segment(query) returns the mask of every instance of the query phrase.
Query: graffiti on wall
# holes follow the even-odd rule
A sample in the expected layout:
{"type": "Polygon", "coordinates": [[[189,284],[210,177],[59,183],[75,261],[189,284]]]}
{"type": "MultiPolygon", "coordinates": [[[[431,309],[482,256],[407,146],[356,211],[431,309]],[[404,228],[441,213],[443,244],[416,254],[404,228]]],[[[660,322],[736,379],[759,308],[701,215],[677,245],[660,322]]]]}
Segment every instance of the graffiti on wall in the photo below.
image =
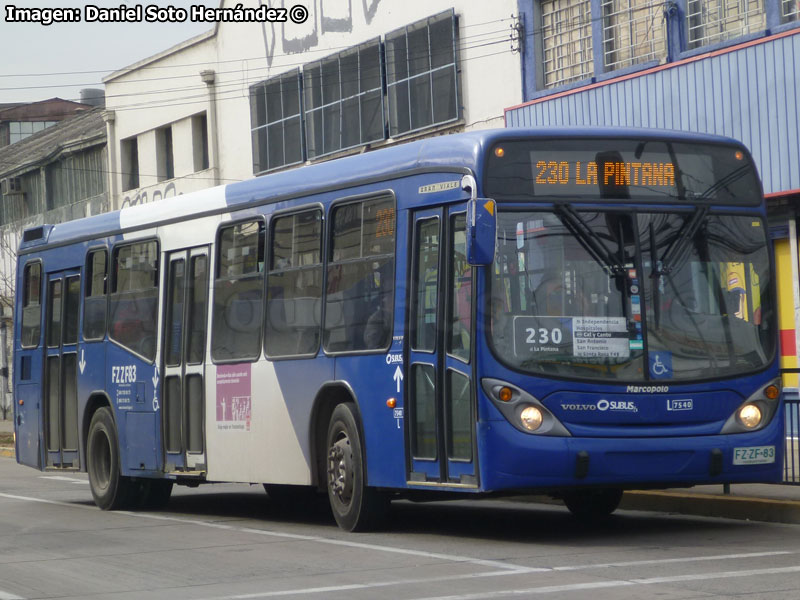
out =
{"type": "MultiPolygon", "coordinates": [[[[366,25],[371,24],[381,0],[303,0],[309,11],[309,17],[304,24],[290,23],[262,23],[262,31],[268,66],[271,67],[276,51],[276,47],[279,37],[281,46],[279,52],[283,54],[295,54],[307,51],[318,45],[320,36],[329,33],[352,33],[355,20],[366,25]],[[353,3],[360,3],[364,11],[354,18],[353,3]],[[281,30],[279,35],[276,30],[279,26],[281,30]]],[[[295,0],[283,0],[283,6],[287,8],[294,4],[295,0]]],[[[265,0],[260,0],[262,6],[270,3],[265,0]]]]}
{"type": "Polygon", "coordinates": [[[150,188],[143,190],[137,190],[135,194],[130,194],[125,196],[122,201],[120,208],[153,202],[183,194],[178,192],[174,182],[169,182],[163,188],[150,188]]]}

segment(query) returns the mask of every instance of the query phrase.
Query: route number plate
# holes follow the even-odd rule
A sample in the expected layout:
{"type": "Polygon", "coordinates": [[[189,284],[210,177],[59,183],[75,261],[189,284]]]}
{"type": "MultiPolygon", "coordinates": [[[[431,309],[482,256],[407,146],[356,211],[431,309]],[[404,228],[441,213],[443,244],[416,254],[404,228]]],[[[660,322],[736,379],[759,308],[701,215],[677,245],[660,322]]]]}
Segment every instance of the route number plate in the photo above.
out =
{"type": "Polygon", "coordinates": [[[744,447],[734,448],[733,463],[735,465],[767,464],[775,462],[775,446],[761,446],[757,447],[744,447]]]}

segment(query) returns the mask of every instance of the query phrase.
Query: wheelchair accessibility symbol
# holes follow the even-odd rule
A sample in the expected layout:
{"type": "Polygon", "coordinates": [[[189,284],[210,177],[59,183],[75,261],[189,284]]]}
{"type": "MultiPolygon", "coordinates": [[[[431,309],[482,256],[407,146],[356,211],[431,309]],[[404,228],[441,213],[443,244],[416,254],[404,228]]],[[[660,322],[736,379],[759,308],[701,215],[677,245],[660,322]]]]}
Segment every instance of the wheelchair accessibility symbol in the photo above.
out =
{"type": "Polygon", "coordinates": [[[649,358],[650,375],[655,379],[667,379],[672,377],[672,356],[670,352],[651,352],[649,358]]]}

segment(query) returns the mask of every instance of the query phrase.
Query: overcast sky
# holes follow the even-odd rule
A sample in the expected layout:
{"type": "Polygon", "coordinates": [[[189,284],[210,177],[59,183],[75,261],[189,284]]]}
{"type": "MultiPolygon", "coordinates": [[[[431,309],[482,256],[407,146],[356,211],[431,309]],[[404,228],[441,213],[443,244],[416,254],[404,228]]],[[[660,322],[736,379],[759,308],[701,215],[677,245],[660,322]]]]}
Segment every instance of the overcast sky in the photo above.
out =
{"type": "MultiPolygon", "coordinates": [[[[68,7],[80,7],[82,15],[87,4],[103,7],[119,7],[124,1],[91,0],[80,2],[69,0],[14,0],[0,3],[3,8],[0,17],[0,103],[36,101],[56,97],[78,101],[81,88],[102,88],[102,79],[111,72],[150,56],[212,28],[214,24],[186,22],[180,23],[86,23],[63,23],[46,26],[35,23],[6,22],[6,6],[11,5],[23,8],[68,7]]],[[[142,0],[141,5],[173,6],[187,8],[191,5],[219,6],[219,0],[142,0]]],[[[124,2],[133,6],[138,2],[124,2]]]]}

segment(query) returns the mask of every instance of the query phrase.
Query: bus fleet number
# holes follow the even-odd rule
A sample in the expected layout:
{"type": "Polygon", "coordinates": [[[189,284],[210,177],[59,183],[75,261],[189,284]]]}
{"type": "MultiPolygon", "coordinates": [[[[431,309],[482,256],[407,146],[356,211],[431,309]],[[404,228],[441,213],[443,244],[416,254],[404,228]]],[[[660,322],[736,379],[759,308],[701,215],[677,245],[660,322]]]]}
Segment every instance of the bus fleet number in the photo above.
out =
{"type": "Polygon", "coordinates": [[[112,366],[112,372],[111,377],[112,383],[121,384],[133,383],[136,382],[136,365],[129,365],[127,366],[112,366]]]}
{"type": "Polygon", "coordinates": [[[526,332],[528,335],[526,339],[526,344],[537,345],[546,345],[551,343],[557,345],[562,342],[562,332],[560,329],[556,328],[549,330],[545,328],[526,328],[526,332]]]}

